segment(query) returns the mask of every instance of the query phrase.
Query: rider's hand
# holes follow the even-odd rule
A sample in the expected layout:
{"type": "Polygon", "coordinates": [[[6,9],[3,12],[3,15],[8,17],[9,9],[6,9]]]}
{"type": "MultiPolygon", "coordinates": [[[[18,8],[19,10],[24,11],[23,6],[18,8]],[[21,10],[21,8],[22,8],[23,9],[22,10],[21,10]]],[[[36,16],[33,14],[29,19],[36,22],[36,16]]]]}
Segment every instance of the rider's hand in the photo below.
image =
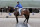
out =
{"type": "Polygon", "coordinates": [[[15,9],[15,8],[14,7],[14,9],[15,9]]]}
{"type": "Polygon", "coordinates": [[[16,8],[18,8],[17,6],[16,8]]]}

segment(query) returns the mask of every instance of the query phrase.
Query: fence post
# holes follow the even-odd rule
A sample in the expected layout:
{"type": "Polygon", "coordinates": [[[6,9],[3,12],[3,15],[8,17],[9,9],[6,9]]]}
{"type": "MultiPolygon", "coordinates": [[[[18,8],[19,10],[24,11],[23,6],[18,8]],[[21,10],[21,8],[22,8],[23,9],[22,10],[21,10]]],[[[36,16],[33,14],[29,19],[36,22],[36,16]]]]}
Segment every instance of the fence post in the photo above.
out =
{"type": "Polygon", "coordinates": [[[1,16],[3,12],[3,8],[1,14],[1,16]]]}

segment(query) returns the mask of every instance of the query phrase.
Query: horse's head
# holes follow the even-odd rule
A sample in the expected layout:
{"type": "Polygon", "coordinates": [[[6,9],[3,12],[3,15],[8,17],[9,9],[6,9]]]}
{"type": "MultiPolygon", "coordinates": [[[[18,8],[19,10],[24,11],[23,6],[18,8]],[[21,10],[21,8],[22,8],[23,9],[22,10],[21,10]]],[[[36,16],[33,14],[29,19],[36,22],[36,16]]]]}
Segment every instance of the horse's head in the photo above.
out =
{"type": "Polygon", "coordinates": [[[13,8],[14,10],[14,7],[8,6],[8,8],[13,8]]]}
{"type": "Polygon", "coordinates": [[[10,6],[8,6],[9,11],[11,8],[14,12],[15,11],[14,7],[10,6]]]}

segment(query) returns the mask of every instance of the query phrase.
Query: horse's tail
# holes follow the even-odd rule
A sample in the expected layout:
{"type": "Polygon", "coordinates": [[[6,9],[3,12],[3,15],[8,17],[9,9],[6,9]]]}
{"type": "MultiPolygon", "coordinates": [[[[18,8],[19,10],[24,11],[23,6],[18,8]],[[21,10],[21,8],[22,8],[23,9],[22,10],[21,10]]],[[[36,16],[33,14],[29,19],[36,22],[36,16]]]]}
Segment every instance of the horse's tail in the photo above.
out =
{"type": "Polygon", "coordinates": [[[26,10],[29,14],[30,16],[30,12],[28,8],[26,10]]]}

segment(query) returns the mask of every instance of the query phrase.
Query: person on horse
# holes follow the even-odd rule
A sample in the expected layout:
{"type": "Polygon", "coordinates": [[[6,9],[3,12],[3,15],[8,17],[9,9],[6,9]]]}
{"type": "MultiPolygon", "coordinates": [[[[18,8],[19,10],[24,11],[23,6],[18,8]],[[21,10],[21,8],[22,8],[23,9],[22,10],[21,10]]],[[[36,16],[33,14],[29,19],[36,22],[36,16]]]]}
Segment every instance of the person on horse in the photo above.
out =
{"type": "Polygon", "coordinates": [[[22,6],[18,0],[16,7],[20,8],[19,9],[19,15],[21,15],[22,6]]]}

